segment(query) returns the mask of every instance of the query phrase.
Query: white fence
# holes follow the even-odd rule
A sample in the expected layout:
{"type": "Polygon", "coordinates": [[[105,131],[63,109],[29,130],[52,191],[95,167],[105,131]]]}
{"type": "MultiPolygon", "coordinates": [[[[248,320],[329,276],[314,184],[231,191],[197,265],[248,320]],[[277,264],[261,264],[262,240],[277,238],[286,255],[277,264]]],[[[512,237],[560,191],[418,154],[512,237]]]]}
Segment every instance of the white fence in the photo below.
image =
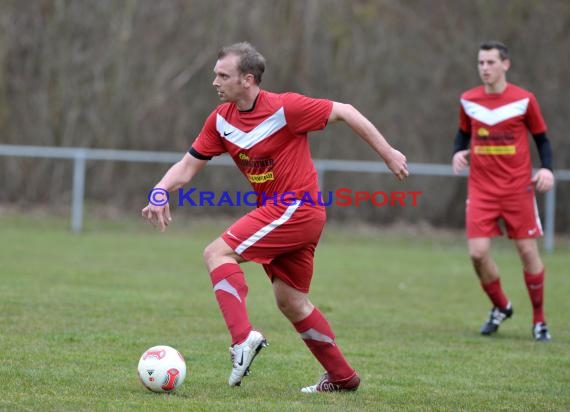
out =
{"type": "MultiPolygon", "coordinates": [[[[86,160],[123,161],[132,162],[175,163],[183,156],[180,152],[153,152],[143,151],[78,148],[8,145],[0,145],[0,156],[52,158],[73,160],[72,206],[71,223],[71,228],[74,233],[78,233],[82,231],[86,164],[86,160]]],[[[383,162],[314,159],[314,163],[319,174],[320,186],[324,187],[325,174],[329,171],[390,173],[383,162]]],[[[554,226],[555,218],[556,186],[545,194],[544,229],[544,248],[549,254],[554,248],[554,226]]],[[[449,164],[435,164],[409,163],[409,170],[412,175],[441,176],[454,176],[449,164]]],[[[214,165],[227,166],[233,165],[232,159],[224,156],[213,158],[210,163],[214,165]]],[[[556,181],[570,181],[570,170],[555,170],[556,181]]]]}

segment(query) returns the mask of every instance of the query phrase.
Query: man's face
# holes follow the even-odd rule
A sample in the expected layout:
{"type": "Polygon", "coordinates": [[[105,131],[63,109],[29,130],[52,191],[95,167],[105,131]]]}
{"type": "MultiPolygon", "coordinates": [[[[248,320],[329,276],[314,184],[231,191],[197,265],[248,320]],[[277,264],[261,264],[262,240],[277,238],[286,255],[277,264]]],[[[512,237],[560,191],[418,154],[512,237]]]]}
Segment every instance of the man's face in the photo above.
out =
{"type": "Polygon", "coordinates": [[[478,71],[483,84],[491,86],[496,85],[500,80],[505,80],[507,71],[509,67],[509,60],[501,60],[499,52],[496,48],[489,50],[480,50],[478,56],[478,71]]]}
{"type": "Polygon", "coordinates": [[[245,76],[239,73],[237,65],[239,60],[238,56],[230,54],[223,57],[217,61],[214,70],[215,77],[213,83],[220,99],[225,102],[236,102],[242,95],[244,91],[245,76]]]}

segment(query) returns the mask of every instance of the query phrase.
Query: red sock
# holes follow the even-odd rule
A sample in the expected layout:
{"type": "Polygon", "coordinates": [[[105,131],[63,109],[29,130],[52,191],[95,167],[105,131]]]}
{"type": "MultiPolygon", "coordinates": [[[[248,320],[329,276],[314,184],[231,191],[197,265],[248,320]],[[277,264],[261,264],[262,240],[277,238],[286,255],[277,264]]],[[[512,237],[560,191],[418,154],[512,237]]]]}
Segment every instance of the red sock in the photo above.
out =
{"type": "Polygon", "coordinates": [[[244,341],[252,329],[248,316],[246,305],[246,298],[248,290],[244,274],[240,267],[237,263],[225,263],[213,270],[210,274],[216,298],[222,314],[231,336],[232,344],[240,343],[244,341]]]}
{"type": "Polygon", "coordinates": [[[542,271],[536,274],[531,274],[524,271],[524,277],[526,285],[532,305],[533,309],[533,323],[535,324],[539,322],[545,322],[543,307],[544,281],[544,277],[545,273],[544,268],[542,271]]]}
{"type": "Polygon", "coordinates": [[[306,318],[293,324],[295,328],[300,334],[306,345],[328,373],[331,381],[335,382],[339,382],[351,379],[355,373],[354,369],[351,367],[334,341],[335,337],[333,332],[328,322],[316,307],[311,314],[306,318]]]}
{"type": "Polygon", "coordinates": [[[495,307],[502,309],[504,309],[508,306],[509,302],[502,289],[500,279],[495,280],[489,283],[485,284],[481,282],[481,286],[495,307]]]}

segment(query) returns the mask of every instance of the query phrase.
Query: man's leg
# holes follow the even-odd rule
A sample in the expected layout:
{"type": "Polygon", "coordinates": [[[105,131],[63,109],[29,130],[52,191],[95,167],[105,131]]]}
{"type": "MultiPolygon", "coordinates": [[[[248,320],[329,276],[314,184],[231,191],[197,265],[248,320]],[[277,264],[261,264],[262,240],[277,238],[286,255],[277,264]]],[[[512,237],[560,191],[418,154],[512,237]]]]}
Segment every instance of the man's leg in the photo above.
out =
{"type": "Polygon", "coordinates": [[[473,238],[468,240],[468,244],[469,254],[475,271],[481,283],[483,289],[495,307],[502,308],[506,308],[509,302],[502,289],[500,281],[500,277],[498,269],[493,259],[492,259],[490,250],[491,246],[491,238],[473,238]]]}
{"type": "Polygon", "coordinates": [[[296,329],[307,346],[326,371],[325,377],[316,385],[305,388],[305,392],[356,390],[360,382],[359,376],[349,364],[335,341],[335,336],[329,323],[323,315],[308,299],[308,294],[295,289],[275,276],[273,280],[273,288],[278,308],[286,316],[296,329]]]}
{"type": "Polygon", "coordinates": [[[219,238],[207,246],[204,252],[204,261],[209,272],[217,301],[231,336],[232,340],[232,344],[240,343],[246,339],[251,329],[246,306],[246,300],[248,289],[244,274],[238,262],[242,259],[220,238],[219,238]]]}
{"type": "Polygon", "coordinates": [[[244,260],[232,250],[222,239],[218,238],[207,247],[204,252],[204,261],[209,272],[218,304],[231,336],[232,342],[230,349],[233,365],[229,380],[229,386],[239,386],[244,375],[248,373],[249,367],[257,354],[266,344],[265,338],[257,331],[252,330],[246,307],[246,300],[248,289],[244,274],[238,263],[244,260]]]}
{"type": "Polygon", "coordinates": [[[516,239],[515,242],[523,267],[524,278],[533,309],[533,335],[537,341],[548,341],[550,338],[544,314],[544,289],[545,269],[538,250],[536,239],[531,238],[527,239],[516,239]]]}
{"type": "Polygon", "coordinates": [[[500,324],[506,319],[512,316],[513,311],[511,305],[502,288],[498,269],[494,261],[491,256],[491,238],[468,238],[468,248],[470,257],[475,271],[480,281],[482,288],[493,304],[488,321],[482,326],[481,333],[484,335],[489,335],[496,332],[500,324]]]}
{"type": "Polygon", "coordinates": [[[543,234],[538,212],[535,196],[534,192],[525,192],[524,194],[514,197],[504,204],[503,215],[509,237],[514,240],[523,268],[524,279],[533,308],[533,337],[538,341],[550,341],[550,335],[545,320],[543,307],[544,289],[544,266],[540,256],[536,239],[543,234]]]}

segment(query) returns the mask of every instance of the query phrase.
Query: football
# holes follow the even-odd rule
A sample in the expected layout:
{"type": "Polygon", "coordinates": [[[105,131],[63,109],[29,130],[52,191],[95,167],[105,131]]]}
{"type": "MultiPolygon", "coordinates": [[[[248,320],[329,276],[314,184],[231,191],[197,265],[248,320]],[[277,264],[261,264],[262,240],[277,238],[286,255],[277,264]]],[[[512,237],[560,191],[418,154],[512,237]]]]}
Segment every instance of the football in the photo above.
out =
{"type": "Polygon", "coordinates": [[[144,386],[151,391],[159,393],[164,392],[172,392],[183,383],[186,375],[186,364],[182,355],[175,349],[169,346],[164,345],[160,345],[149,348],[145,351],[140,358],[138,365],[138,374],[141,381],[144,386]]]}

